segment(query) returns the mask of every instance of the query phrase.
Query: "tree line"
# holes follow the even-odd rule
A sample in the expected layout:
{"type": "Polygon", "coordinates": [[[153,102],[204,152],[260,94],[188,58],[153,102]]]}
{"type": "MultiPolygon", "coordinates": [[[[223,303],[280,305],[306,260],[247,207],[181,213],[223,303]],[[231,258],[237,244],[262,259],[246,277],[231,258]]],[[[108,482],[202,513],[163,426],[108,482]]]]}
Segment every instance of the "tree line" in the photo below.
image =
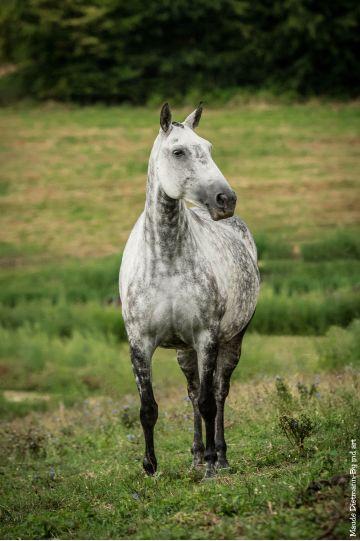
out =
{"type": "Polygon", "coordinates": [[[0,78],[0,93],[44,99],[69,100],[85,103],[101,100],[110,103],[127,102],[141,104],[155,97],[181,98],[192,93],[228,92],[232,90],[265,88],[278,93],[288,92],[301,96],[326,95],[343,97],[359,95],[359,21],[360,3],[353,0],[97,0],[2,0],[0,8],[0,62],[14,67],[0,78]]]}

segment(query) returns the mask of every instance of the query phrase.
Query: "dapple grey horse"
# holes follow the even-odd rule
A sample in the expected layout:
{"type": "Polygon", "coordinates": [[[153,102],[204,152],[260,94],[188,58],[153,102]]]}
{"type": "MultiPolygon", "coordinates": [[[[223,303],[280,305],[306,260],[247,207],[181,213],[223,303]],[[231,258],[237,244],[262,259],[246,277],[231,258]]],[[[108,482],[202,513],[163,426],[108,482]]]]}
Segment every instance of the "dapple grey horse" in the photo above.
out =
{"type": "Polygon", "coordinates": [[[255,243],[245,223],[239,217],[233,217],[236,203],[236,195],[212,159],[210,143],[195,133],[202,111],[201,105],[181,123],[172,121],[170,109],[167,103],[162,107],[160,118],[160,131],[154,143],[149,162],[145,209],[132,230],[124,251],[119,277],[123,316],[128,336],[132,363],[141,402],[140,417],[146,445],[143,467],[148,474],[155,474],[157,467],[154,445],[154,427],[159,413],[152,386],[151,367],[152,354],[157,347],[176,349],[178,362],[187,379],[189,396],[194,409],[194,438],[192,450],[194,466],[206,462],[205,478],[214,476],[217,468],[228,467],[224,434],[224,403],[229,391],[231,375],[239,360],[243,336],[255,310],[259,289],[259,276],[255,243]],[[202,439],[202,417],[206,428],[206,447],[202,439]],[[195,204],[198,208],[187,209],[185,201],[195,204]]]}

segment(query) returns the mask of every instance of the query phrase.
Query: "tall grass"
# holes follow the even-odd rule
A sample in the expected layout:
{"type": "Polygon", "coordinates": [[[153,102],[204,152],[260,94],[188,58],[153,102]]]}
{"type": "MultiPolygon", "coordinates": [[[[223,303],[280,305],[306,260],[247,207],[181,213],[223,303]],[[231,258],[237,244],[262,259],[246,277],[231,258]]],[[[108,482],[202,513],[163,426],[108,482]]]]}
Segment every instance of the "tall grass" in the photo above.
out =
{"type": "MultiPolygon", "coordinates": [[[[114,336],[88,335],[75,331],[69,339],[48,335],[45,331],[24,326],[15,330],[0,328],[0,369],[2,376],[0,382],[0,389],[4,390],[8,389],[48,393],[59,400],[77,400],[92,393],[116,397],[136,392],[127,344],[117,342],[114,336]]],[[[322,337],[276,336],[266,336],[255,333],[246,336],[240,362],[232,379],[239,381],[299,373],[303,374],[313,374],[320,370],[340,369],[347,365],[360,366],[360,324],[358,319],[347,328],[333,327],[322,337]]],[[[186,396],[186,381],[176,361],[175,351],[158,350],[155,355],[153,365],[155,389],[159,388],[164,389],[181,385],[186,396]]]]}
{"type": "Polygon", "coordinates": [[[360,297],[353,292],[339,290],[332,294],[316,291],[306,294],[288,295],[284,293],[276,294],[273,289],[264,287],[250,328],[262,334],[278,334],[313,335],[322,334],[332,325],[346,326],[354,319],[360,317],[360,297]]]}
{"type": "Polygon", "coordinates": [[[42,299],[46,299],[52,302],[58,302],[62,299],[71,302],[82,302],[93,300],[109,302],[118,296],[118,273],[121,260],[120,256],[110,256],[104,258],[87,261],[75,260],[66,263],[46,265],[37,268],[23,269],[2,270],[0,274],[0,302],[7,305],[14,306],[20,301],[30,301],[42,299]]]}
{"type": "Polygon", "coordinates": [[[355,368],[360,369],[360,320],[356,320],[351,323],[348,329],[345,329],[337,327],[331,327],[327,332],[325,338],[321,344],[317,344],[317,348],[320,359],[319,366],[324,369],[340,370],[347,365],[351,365],[355,368]]]}
{"type": "MultiPolygon", "coordinates": [[[[360,317],[360,298],[354,291],[340,289],[330,293],[315,290],[309,293],[289,293],[284,292],[276,293],[273,288],[268,285],[264,284],[255,314],[248,332],[255,331],[262,334],[291,335],[312,335],[323,334],[332,325],[346,326],[354,319],[360,317]]],[[[0,305],[0,325],[6,329],[17,329],[25,327],[30,329],[34,332],[44,332],[48,337],[71,338],[76,332],[85,336],[101,336],[105,339],[110,336],[117,341],[126,340],[126,333],[120,307],[89,301],[82,303],[70,303],[63,300],[56,302],[51,302],[45,299],[27,302],[21,300],[14,306],[0,305]]]]}
{"type": "Polygon", "coordinates": [[[84,335],[75,330],[71,338],[65,339],[50,336],[42,330],[35,331],[29,327],[22,327],[16,331],[0,328],[0,357],[7,360],[6,367],[0,386],[3,388],[56,393],[61,398],[81,397],[95,390],[100,389],[102,393],[119,394],[124,394],[135,391],[128,353],[127,345],[119,345],[113,337],[104,338],[98,335],[84,335]]]}
{"type": "Polygon", "coordinates": [[[358,231],[354,231],[341,229],[337,229],[334,233],[304,244],[303,243],[301,251],[305,261],[330,261],[336,259],[360,259],[360,236],[358,231]]]}
{"type": "Polygon", "coordinates": [[[354,289],[358,287],[360,283],[360,260],[340,260],[312,262],[305,262],[302,260],[266,260],[260,262],[261,278],[263,283],[271,288],[276,294],[281,293],[291,296],[298,294],[307,293],[314,291],[330,293],[340,289],[354,289]]]}
{"type": "Polygon", "coordinates": [[[52,302],[46,299],[36,301],[26,302],[22,300],[12,307],[0,304],[0,325],[8,329],[16,329],[25,326],[34,330],[44,332],[49,336],[57,336],[61,338],[71,337],[76,331],[84,335],[97,335],[112,336],[118,340],[126,340],[126,333],[119,306],[103,305],[94,301],[90,301],[83,303],[68,303],[63,300],[52,302]]]}
{"type": "MultiPolygon", "coordinates": [[[[112,336],[125,341],[126,335],[118,300],[118,271],[121,257],[117,255],[86,262],[73,260],[64,264],[44,266],[37,269],[27,269],[3,270],[0,274],[0,323],[4,328],[15,329],[25,326],[45,332],[50,336],[70,337],[75,333],[112,336]]],[[[360,316],[360,299],[358,292],[360,261],[349,259],[337,259],[329,260],[330,256],[336,257],[341,254],[339,240],[348,239],[348,243],[341,242],[344,247],[357,244],[352,235],[345,232],[336,234],[331,241],[327,238],[319,243],[333,248],[322,261],[305,261],[301,259],[266,259],[266,255],[280,257],[282,249],[267,252],[266,243],[260,263],[262,289],[255,317],[249,330],[265,334],[322,334],[332,325],[346,326],[354,319],[360,316]]],[[[310,257],[306,244],[301,249],[310,257]]],[[[350,254],[358,254],[355,249],[350,254]]]]}

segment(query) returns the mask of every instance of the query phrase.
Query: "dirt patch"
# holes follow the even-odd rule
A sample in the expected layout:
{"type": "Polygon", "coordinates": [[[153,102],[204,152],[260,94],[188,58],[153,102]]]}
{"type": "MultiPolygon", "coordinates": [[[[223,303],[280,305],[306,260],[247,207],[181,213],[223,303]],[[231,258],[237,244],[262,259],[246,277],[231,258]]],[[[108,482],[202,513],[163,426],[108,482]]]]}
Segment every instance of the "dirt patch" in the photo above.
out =
{"type": "Polygon", "coordinates": [[[3,396],[7,401],[15,403],[25,402],[42,401],[50,401],[51,396],[47,394],[43,394],[35,392],[21,391],[16,391],[8,390],[3,392],[3,396]]]}

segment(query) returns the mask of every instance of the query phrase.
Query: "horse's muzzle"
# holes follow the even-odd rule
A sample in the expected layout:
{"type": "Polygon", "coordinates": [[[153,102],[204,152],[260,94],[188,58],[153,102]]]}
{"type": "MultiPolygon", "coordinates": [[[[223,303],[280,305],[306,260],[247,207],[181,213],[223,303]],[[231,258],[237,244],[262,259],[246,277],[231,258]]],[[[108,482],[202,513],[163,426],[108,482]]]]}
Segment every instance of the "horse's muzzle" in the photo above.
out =
{"type": "Polygon", "coordinates": [[[214,201],[212,205],[208,205],[208,208],[211,218],[215,221],[221,220],[233,216],[235,210],[237,198],[234,191],[230,190],[225,192],[216,194],[214,201]]]}

